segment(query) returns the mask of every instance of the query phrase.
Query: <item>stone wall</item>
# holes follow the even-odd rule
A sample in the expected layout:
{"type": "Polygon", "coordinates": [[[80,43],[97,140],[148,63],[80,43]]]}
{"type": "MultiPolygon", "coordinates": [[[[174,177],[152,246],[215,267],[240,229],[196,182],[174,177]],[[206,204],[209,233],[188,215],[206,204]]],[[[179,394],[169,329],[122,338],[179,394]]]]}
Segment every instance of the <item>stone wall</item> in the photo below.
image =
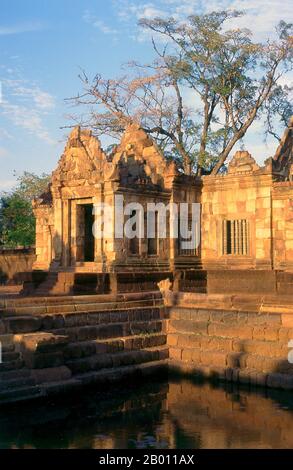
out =
{"type": "Polygon", "coordinates": [[[280,181],[279,175],[274,172],[269,162],[262,168],[255,166],[254,161],[248,152],[236,152],[228,168],[228,173],[224,175],[210,176],[203,177],[202,204],[202,228],[201,239],[202,243],[201,254],[203,266],[207,269],[239,269],[284,270],[293,272],[293,181],[280,181]],[[224,227],[225,220],[239,225],[243,220],[247,229],[248,248],[246,252],[237,252],[237,245],[242,237],[242,228],[238,229],[238,234],[233,241],[236,246],[235,253],[226,253],[224,248],[227,237],[224,227]]]}
{"type": "Polygon", "coordinates": [[[155,371],[161,371],[167,368],[168,348],[166,344],[166,322],[160,294],[122,294],[112,301],[106,296],[94,296],[47,298],[38,298],[0,299],[0,340],[2,347],[2,362],[0,366],[0,404],[31,398],[43,397],[68,392],[72,393],[83,386],[96,383],[103,384],[127,380],[131,377],[139,378],[155,371]]]}
{"type": "MultiPolygon", "coordinates": [[[[230,171],[230,166],[234,167],[232,159],[227,175],[213,176],[204,177],[202,196],[202,264],[207,268],[254,269],[271,269],[272,263],[271,198],[273,179],[269,168],[259,169],[253,169],[254,164],[250,162],[251,170],[241,171],[241,165],[238,172],[230,171]],[[225,254],[223,247],[224,241],[223,224],[224,220],[245,220],[247,224],[248,249],[246,254],[225,254]]],[[[251,161],[250,155],[246,152],[236,152],[234,159],[251,161]]]]}
{"type": "Polygon", "coordinates": [[[31,271],[33,263],[35,259],[35,253],[34,249],[0,249],[0,284],[21,284],[27,277],[31,271]]]}
{"type": "Polygon", "coordinates": [[[272,225],[274,241],[274,265],[275,269],[290,269],[292,272],[293,266],[293,186],[292,182],[283,182],[281,183],[275,183],[273,189],[272,196],[273,218],[273,227],[272,225]]]}
{"type": "Polygon", "coordinates": [[[288,360],[288,343],[293,337],[293,327],[292,318],[287,315],[279,313],[260,313],[252,310],[246,311],[240,308],[236,310],[228,309],[219,309],[194,307],[187,301],[183,307],[171,307],[167,333],[170,361],[170,367],[192,375],[202,375],[209,378],[213,377],[224,380],[293,390],[293,365],[288,360]]]}

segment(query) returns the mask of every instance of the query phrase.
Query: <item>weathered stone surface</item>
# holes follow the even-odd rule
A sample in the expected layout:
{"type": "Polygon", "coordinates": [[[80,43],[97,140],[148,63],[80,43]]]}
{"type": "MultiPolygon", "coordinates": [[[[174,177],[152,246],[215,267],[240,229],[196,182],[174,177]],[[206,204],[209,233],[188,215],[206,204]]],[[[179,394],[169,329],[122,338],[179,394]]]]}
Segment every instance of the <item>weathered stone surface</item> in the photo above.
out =
{"type": "Polygon", "coordinates": [[[31,317],[19,317],[15,316],[17,317],[12,317],[4,320],[6,327],[8,333],[29,333],[34,332],[39,330],[41,326],[41,319],[37,317],[29,316],[31,317]]]}
{"type": "Polygon", "coordinates": [[[71,378],[72,374],[69,368],[65,366],[61,366],[59,367],[55,367],[40,369],[36,369],[32,370],[31,375],[31,376],[35,381],[36,385],[37,384],[52,382],[56,382],[63,381],[67,380],[71,378]]]}
{"type": "Polygon", "coordinates": [[[179,360],[181,360],[182,356],[182,350],[179,348],[169,348],[169,355],[170,359],[179,360]]]}
{"type": "Polygon", "coordinates": [[[68,342],[68,337],[49,333],[38,332],[38,333],[27,334],[19,335],[14,335],[14,341],[17,347],[21,352],[28,353],[42,353],[58,351],[62,350],[66,346],[68,342]]]}
{"type": "Polygon", "coordinates": [[[44,369],[54,367],[58,367],[64,364],[64,358],[62,352],[42,353],[37,353],[23,352],[22,354],[26,367],[34,369],[44,369]]]}
{"type": "Polygon", "coordinates": [[[1,335],[5,333],[6,331],[4,322],[1,320],[0,321],[0,333],[1,335]]]}

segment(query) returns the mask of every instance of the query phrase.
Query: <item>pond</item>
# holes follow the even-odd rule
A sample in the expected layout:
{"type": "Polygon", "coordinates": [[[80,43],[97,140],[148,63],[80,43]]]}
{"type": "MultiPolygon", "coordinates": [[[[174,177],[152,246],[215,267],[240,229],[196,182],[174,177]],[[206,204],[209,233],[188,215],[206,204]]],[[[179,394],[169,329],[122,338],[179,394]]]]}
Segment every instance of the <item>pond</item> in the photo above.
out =
{"type": "Polygon", "coordinates": [[[109,390],[86,389],[81,396],[73,396],[51,401],[20,404],[0,409],[0,449],[45,448],[105,449],[148,448],[194,449],[205,448],[213,449],[240,448],[293,448],[293,393],[261,389],[241,388],[234,384],[217,385],[209,383],[198,383],[183,379],[171,379],[163,382],[153,381],[150,377],[147,383],[138,383],[116,386],[109,390]]]}

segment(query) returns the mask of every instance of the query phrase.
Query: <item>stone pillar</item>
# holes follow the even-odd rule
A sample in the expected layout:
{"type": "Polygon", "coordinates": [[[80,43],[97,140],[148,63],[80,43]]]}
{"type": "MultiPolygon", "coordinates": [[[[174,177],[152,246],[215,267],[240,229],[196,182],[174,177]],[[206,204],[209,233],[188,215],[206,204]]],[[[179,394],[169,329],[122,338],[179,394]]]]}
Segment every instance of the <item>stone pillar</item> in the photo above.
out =
{"type": "MultiPolygon", "coordinates": [[[[124,242],[123,238],[115,238],[115,183],[107,182],[104,188],[104,202],[108,205],[112,220],[108,227],[108,233],[105,233],[103,241],[103,254],[105,258],[106,262],[106,268],[109,270],[114,270],[114,265],[118,262],[123,262],[125,259],[125,251],[124,242]]],[[[108,211],[108,216],[110,214],[108,211]]]]}
{"type": "Polygon", "coordinates": [[[55,256],[54,260],[58,262],[61,262],[62,250],[62,202],[61,198],[58,198],[54,199],[54,228],[55,228],[53,236],[53,240],[54,252],[55,256]]]}
{"type": "MultiPolygon", "coordinates": [[[[96,205],[97,207],[96,211],[94,215],[95,220],[95,224],[97,224],[97,228],[103,229],[100,226],[99,219],[104,216],[103,215],[102,211],[98,210],[98,206],[103,203],[103,190],[102,185],[99,185],[96,189],[95,194],[96,192],[96,195],[93,199],[94,211],[96,205]]],[[[94,233],[95,243],[95,262],[98,263],[104,263],[103,238],[102,234],[94,233]]]]}
{"type": "Polygon", "coordinates": [[[70,260],[70,202],[69,200],[65,200],[62,204],[62,266],[65,267],[69,266],[70,260]]]}
{"type": "Polygon", "coordinates": [[[70,259],[71,265],[75,265],[77,252],[76,239],[76,232],[77,212],[76,214],[77,208],[76,201],[72,200],[71,202],[70,219],[70,259]]]}

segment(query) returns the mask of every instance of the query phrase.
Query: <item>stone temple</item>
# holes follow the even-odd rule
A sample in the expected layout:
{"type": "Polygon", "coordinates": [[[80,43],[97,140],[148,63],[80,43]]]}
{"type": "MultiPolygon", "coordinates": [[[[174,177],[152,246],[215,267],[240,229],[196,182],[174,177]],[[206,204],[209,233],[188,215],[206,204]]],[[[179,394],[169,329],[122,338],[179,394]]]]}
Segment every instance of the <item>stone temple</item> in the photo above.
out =
{"type": "MultiPolygon", "coordinates": [[[[182,175],[174,163],[166,161],[152,140],[136,125],[130,126],[110,157],[104,153],[99,142],[89,131],[76,128],[71,133],[47,192],[33,202],[36,221],[36,253],[23,255],[23,260],[6,252],[4,259],[11,257],[7,272],[17,271],[15,279],[21,279],[20,266],[26,266],[22,294],[0,294],[0,340],[4,359],[0,365],[0,404],[80,392],[87,385],[106,386],[123,381],[144,381],[152,380],[152,376],[183,372],[191,376],[293,391],[293,278],[293,122],[292,118],[276,151],[261,167],[247,151],[237,151],[229,163],[226,173],[200,177],[182,175]],[[149,203],[196,203],[200,210],[200,244],[193,249],[185,249],[181,237],[172,237],[170,229],[164,238],[158,236],[156,221],[153,238],[118,236],[113,226],[101,237],[93,237],[92,228],[98,216],[92,209],[103,201],[111,207],[117,196],[123,196],[125,203],[139,203],[144,207],[149,203]],[[29,269],[25,263],[29,256],[33,256],[33,270],[29,269]]],[[[184,219],[187,226],[195,222],[188,210],[184,219]]],[[[127,222],[132,215],[131,210],[123,216],[127,222]]],[[[144,217],[139,220],[143,227],[148,221],[144,217]]]]}
{"type": "Polygon", "coordinates": [[[37,219],[36,238],[36,258],[34,269],[36,273],[50,273],[42,289],[43,293],[54,286],[54,293],[70,293],[76,279],[86,273],[94,275],[85,277],[97,293],[108,284],[110,290],[117,289],[117,282],[128,274],[129,290],[132,281],[131,272],[146,285],[168,277],[200,289],[204,288],[206,277],[205,272],[209,272],[208,281],[212,290],[226,290],[233,279],[236,289],[252,289],[265,288],[262,279],[266,280],[267,289],[276,289],[283,278],[281,273],[293,271],[293,185],[291,181],[293,172],[292,145],[293,120],[291,119],[275,155],[267,159],[262,168],[247,151],[237,151],[229,164],[227,174],[200,177],[181,175],[174,162],[167,162],[156,145],[146,133],[136,125],[129,126],[110,158],[105,155],[98,140],[88,131],[76,127],[71,133],[57,168],[53,173],[50,186],[47,193],[34,203],[34,211],[37,219]],[[130,202],[138,202],[145,206],[149,203],[201,203],[201,244],[193,250],[182,249],[180,238],[115,238],[114,230],[102,238],[93,238],[92,229],[94,221],[93,208],[95,204],[103,202],[112,206],[116,195],[122,195],[126,204],[130,202]],[[235,271],[241,270],[241,275],[235,276],[235,271]],[[261,270],[262,277],[256,273],[261,270]]]}

